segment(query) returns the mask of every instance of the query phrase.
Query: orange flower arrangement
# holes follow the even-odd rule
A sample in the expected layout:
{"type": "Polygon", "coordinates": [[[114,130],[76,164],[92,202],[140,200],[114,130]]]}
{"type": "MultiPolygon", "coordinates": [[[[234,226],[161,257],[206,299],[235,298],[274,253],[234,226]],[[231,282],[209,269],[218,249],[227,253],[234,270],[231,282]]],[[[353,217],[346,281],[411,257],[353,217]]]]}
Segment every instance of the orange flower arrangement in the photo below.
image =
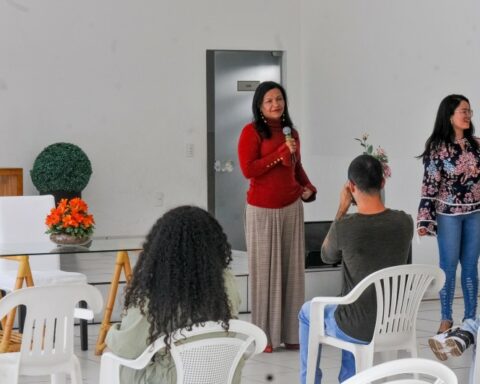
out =
{"type": "Polygon", "coordinates": [[[79,238],[88,237],[93,234],[94,224],[94,220],[93,215],[88,214],[88,205],[80,198],[74,198],[70,200],[63,199],[59,202],[57,207],[51,209],[50,213],[46,218],[45,222],[48,227],[46,233],[55,234],[67,234],[79,238]]]}

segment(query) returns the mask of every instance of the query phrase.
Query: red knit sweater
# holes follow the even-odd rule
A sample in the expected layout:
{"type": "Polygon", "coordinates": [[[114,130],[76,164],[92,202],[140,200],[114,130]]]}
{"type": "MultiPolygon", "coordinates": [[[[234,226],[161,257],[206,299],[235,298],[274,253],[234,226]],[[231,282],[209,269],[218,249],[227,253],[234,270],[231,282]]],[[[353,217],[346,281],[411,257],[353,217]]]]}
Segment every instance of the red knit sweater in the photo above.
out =
{"type": "Polygon", "coordinates": [[[307,187],[314,192],[307,201],[315,201],[316,189],[310,182],[301,164],[300,145],[298,134],[296,130],[292,130],[292,137],[296,139],[297,147],[295,154],[296,161],[292,162],[292,157],[288,148],[285,143],[285,138],[280,123],[268,123],[273,135],[267,139],[261,137],[256,130],[253,123],[247,124],[243,129],[239,138],[238,149],[239,163],[244,176],[250,180],[250,185],[247,195],[247,204],[265,208],[282,208],[295,202],[302,194],[303,188],[307,187]]]}

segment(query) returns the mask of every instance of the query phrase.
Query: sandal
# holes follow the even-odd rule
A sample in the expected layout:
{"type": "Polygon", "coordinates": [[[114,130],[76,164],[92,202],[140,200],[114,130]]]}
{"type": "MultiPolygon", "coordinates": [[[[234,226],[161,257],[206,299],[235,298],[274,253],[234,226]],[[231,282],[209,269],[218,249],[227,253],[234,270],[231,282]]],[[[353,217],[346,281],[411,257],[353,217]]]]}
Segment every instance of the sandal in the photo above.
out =
{"type": "Polygon", "coordinates": [[[453,324],[453,321],[451,320],[442,320],[439,328],[437,332],[437,334],[440,334],[445,332],[452,328],[453,324]]]}

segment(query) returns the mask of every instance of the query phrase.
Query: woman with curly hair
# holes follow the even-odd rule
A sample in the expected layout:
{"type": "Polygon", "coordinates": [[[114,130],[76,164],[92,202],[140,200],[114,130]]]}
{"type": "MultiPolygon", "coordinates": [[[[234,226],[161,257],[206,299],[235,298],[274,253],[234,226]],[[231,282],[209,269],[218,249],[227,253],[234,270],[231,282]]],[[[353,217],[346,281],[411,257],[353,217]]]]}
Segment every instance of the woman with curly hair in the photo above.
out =
{"type": "MultiPolygon", "coordinates": [[[[167,346],[165,350],[161,350],[145,369],[138,371],[123,367],[121,374],[121,383],[176,383],[176,373],[174,363],[168,351],[170,343],[169,334],[175,330],[209,321],[221,321],[227,330],[230,319],[237,315],[240,300],[234,277],[228,268],[231,258],[231,247],[222,228],[215,218],[201,208],[190,206],[182,206],[169,211],[155,223],[148,235],[134,270],[132,279],[126,290],[124,313],[120,324],[115,324],[109,331],[106,342],[109,349],[119,356],[127,358],[136,358],[145,350],[148,345],[163,335],[167,346]]],[[[236,382],[240,382],[241,374],[241,365],[236,373],[236,382]]]]}

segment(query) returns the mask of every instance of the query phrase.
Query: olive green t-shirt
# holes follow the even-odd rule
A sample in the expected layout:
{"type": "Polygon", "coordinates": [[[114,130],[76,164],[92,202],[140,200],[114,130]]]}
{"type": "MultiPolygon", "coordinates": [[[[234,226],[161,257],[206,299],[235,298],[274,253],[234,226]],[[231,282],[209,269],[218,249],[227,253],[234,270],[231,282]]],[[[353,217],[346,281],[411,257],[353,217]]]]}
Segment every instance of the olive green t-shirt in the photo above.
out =
{"type": "MultiPolygon", "coordinates": [[[[322,246],[322,261],[331,264],[342,261],[342,269],[343,279],[341,296],[346,295],[364,278],[374,272],[384,268],[407,263],[413,235],[413,221],[411,216],[402,211],[387,209],[381,213],[369,215],[359,214],[352,214],[332,223],[326,238],[322,246]]],[[[353,338],[369,342],[373,335],[376,318],[376,294],[372,285],[354,303],[347,305],[339,305],[335,312],[335,319],[340,329],[353,338]]]]}

